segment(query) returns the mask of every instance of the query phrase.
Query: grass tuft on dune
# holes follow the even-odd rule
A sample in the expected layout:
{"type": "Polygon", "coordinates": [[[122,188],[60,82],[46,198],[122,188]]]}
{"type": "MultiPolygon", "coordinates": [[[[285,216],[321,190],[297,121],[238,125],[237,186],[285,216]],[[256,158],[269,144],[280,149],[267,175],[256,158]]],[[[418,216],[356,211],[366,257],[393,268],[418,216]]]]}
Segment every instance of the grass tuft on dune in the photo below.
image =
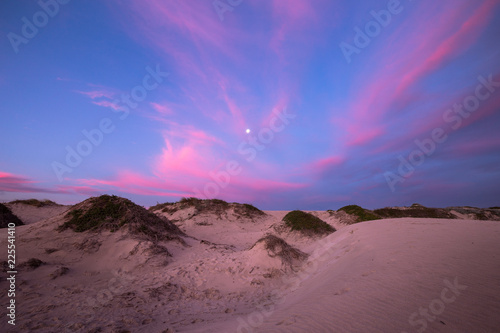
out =
{"type": "Polygon", "coordinates": [[[23,204],[32,206],[36,207],[55,206],[60,206],[60,205],[53,201],[47,199],[43,200],[33,199],[28,199],[24,200],[17,200],[9,202],[9,204],[23,204]]]}
{"type": "Polygon", "coordinates": [[[341,208],[337,211],[343,211],[350,215],[353,215],[357,217],[356,221],[354,223],[381,219],[382,218],[377,215],[373,214],[374,213],[361,207],[357,205],[349,205],[341,208]]]}
{"type": "Polygon", "coordinates": [[[286,226],[290,227],[292,231],[298,231],[310,235],[320,235],[333,233],[337,230],[319,218],[309,213],[304,212],[299,210],[294,210],[285,215],[282,219],[286,226]]]}

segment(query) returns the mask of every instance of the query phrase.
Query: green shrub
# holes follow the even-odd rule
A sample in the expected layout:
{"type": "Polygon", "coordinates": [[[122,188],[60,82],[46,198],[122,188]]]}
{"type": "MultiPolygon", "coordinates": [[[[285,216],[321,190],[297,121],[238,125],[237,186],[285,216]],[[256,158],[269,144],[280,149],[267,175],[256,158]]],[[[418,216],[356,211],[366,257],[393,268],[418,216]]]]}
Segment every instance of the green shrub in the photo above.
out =
{"type": "Polygon", "coordinates": [[[337,231],[333,227],[317,217],[309,213],[304,212],[299,210],[295,210],[290,212],[283,217],[283,220],[287,226],[291,228],[291,230],[295,230],[310,234],[328,234],[337,231]]]}
{"type": "Polygon", "coordinates": [[[349,205],[341,208],[337,211],[343,211],[350,215],[353,215],[357,217],[357,219],[355,223],[366,221],[377,220],[381,218],[370,211],[363,208],[357,205],[349,205]]]}

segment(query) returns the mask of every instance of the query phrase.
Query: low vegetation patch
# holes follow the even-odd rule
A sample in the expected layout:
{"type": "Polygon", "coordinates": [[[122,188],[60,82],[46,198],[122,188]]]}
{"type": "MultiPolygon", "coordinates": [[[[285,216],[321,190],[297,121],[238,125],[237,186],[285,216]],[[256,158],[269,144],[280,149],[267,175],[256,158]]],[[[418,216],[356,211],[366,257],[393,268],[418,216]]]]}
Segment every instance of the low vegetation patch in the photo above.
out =
{"type": "Polygon", "coordinates": [[[170,257],[172,257],[172,255],[165,246],[160,245],[155,243],[152,243],[148,249],[149,253],[153,255],[157,255],[161,254],[170,257]]]}
{"type": "Polygon", "coordinates": [[[39,267],[44,264],[45,264],[42,260],[35,258],[31,258],[25,262],[20,264],[19,266],[22,268],[26,268],[29,270],[33,270],[39,267]]]}
{"type": "Polygon", "coordinates": [[[253,218],[265,216],[267,214],[266,213],[252,205],[244,203],[244,204],[233,203],[234,207],[235,213],[241,216],[242,216],[253,219],[253,218]]]}
{"type": "Polygon", "coordinates": [[[250,218],[251,219],[266,215],[264,212],[250,204],[231,203],[218,199],[200,199],[191,197],[189,198],[183,198],[179,201],[175,203],[168,203],[158,204],[149,208],[150,211],[156,211],[160,210],[164,213],[172,214],[180,210],[181,210],[193,207],[195,211],[193,215],[204,213],[215,213],[220,219],[230,208],[234,208],[234,213],[242,217],[250,218]]]}
{"type": "Polygon", "coordinates": [[[50,200],[46,199],[47,200],[29,199],[25,199],[27,200],[17,200],[9,202],[11,204],[23,204],[32,206],[36,207],[53,206],[60,206],[60,205],[50,200]]]}
{"type": "Polygon", "coordinates": [[[496,209],[492,208],[484,209],[486,208],[479,208],[467,206],[461,206],[459,207],[451,207],[447,208],[448,211],[452,211],[457,213],[466,215],[468,218],[473,219],[479,220],[500,221],[500,211],[496,209]]]}
{"type": "Polygon", "coordinates": [[[166,240],[176,240],[184,242],[179,236],[184,234],[181,230],[166,218],[160,217],[127,199],[116,196],[103,195],[101,196],[88,199],[79,204],[75,205],[66,215],[67,221],[59,227],[59,231],[70,229],[76,232],[108,230],[114,232],[125,227],[133,234],[142,236],[149,240],[155,241],[166,240]]]}
{"type": "Polygon", "coordinates": [[[337,211],[343,211],[350,215],[352,215],[356,216],[356,221],[353,223],[356,223],[366,221],[376,220],[380,219],[380,217],[372,212],[361,207],[357,205],[349,205],[341,208],[337,211]]]}
{"type": "Polygon", "coordinates": [[[317,235],[333,233],[336,229],[317,217],[309,213],[304,212],[299,210],[294,210],[285,215],[283,218],[285,225],[289,227],[293,230],[299,231],[303,233],[310,234],[317,234],[317,235]]]}
{"type": "Polygon", "coordinates": [[[128,200],[116,196],[102,195],[102,196],[89,199],[83,202],[88,204],[86,205],[79,205],[78,209],[76,206],[65,215],[71,219],[62,225],[62,229],[70,228],[77,232],[82,232],[90,230],[106,229],[112,231],[116,231],[127,222],[127,213],[134,208],[135,204],[128,200]]]}
{"type": "Polygon", "coordinates": [[[55,279],[61,276],[65,275],[69,272],[69,268],[64,266],[57,268],[53,273],[50,274],[51,279],[55,279]]]}
{"type": "Polygon", "coordinates": [[[252,246],[252,248],[260,243],[264,243],[264,247],[268,252],[271,257],[279,257],[286,266],[293,268],[294,264],[298,261],[303,261],[309,256],[305,253],[291,246],[284,240],[274,235],[267,235],[259,240],[252,246]]]}
{"type": "Polygon", "coordinates": [[[9,223],[13,223],[17,226],[23,225],[24,223],[15,215],[12,212],[8,207],[3,204],[0,203],[0,228],[8,228],[9,223]]]}
{"type": "Polygon", "coordinates": [[[189,198],[181,198],[181,200],[175,203],[169,203],[157,204],[149,209],[153,211],[161,209],[161,211],[167,213],[171,214],[177,211],[193,207],[197,213],[206,212],[214,212],[219,214],[228,209],[230,204],[225,201],[217,199],[210,199],[204,200],[196,198],[191,197],[189,198]]]}
{"type": "Polygon", "coordinates": [[[153,212],[158,210],[162,210],[168,207],[169,206],[176,204],[170,202],[162,203],[161,204],[157,202],[157,204],[148,208],[149,211],[153,212]]]}
{"type": "Polygon", "coordinates": [[[400,218],[404,217],[427,218],[434,218],[455,219],[456,217],[455,215],[451,214],[448,210],[439,208],[429,208],[419,204],[414,204],[410,207],[405,209],[395,208],[387,208],[377,209],[372,212],[384,218],[400,218]]]}

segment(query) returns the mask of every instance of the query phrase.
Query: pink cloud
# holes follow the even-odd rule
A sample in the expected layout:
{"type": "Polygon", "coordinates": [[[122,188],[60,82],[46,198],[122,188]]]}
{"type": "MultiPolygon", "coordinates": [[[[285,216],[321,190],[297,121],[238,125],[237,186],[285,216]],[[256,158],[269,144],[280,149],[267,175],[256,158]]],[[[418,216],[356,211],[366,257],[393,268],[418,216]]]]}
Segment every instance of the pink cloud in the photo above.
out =
{"type": "Polygon", "coordinates": [[[58,192],[65,193],[73,193],[91,196],[94,196],[102,194],[103,192],[99,190],[89,186],[81,186],[63,185],[59,185],[58,187],[57,185],[58,192]]]}
{"type": "Polygon", "coordinates": [[[479,155],[487,151],[499,151],[500,147],[500,138],[488,137],[483,137],[481,138],[475,138],[475,140],[468,140],[453,147],[454,148],[454,153],[455,157],[464,158],[479,155]]]}
{"type": "MultiPolygon", "coordinates": [[[[243,28],[238,21],[230,21],[230,28],[219,21],[218,16],[210,2],[195,6],[181,1],[151,1],[140,3],[120,1],[127,13],[127,22],[124,26],[128,33],[141,43],[152,47],[165,57],[165,61],[175,68],[177,85],[192,108],[220,126],[222,131],[239,137],[247,127],[250,118],[255,124],[255,117],[260,117],[256,122],[265,122],[267,115],[255,110],[268,109],[259,104],[259,100],[254,95],[247,81],[230,68],[244,68],[255,64],[255,59],[245,54],[248,43],[258,45],[268,45],[270,37],[263,33],[254,34],[243,28]],[[173,31],[181,37],[172,39],[172,34],[166,34],[165,31],[173,31]]],[[[269,3],[262,1],[257,3],[246,3],[245,6],[256,6],[270,14],[272,31],[276,31],[275,26],[280,26],[288,33],[302,42],[313,43],[303,35],[292,34],[302,27],[318,28],[317,18],[322,5],[317,3],[313,5],[306,1],[296,1],[284,4],[279,1],[269,3]]],[[[264,65],[270,69],[272,73],[252,73],[252,76],[268,85],[266,77],[280,78],[289,70],[275,57],[269,57],[264,65]]],[[[297,79],[287,77],[269,90],[278,89],[289,95],[294,94],[294,83],[288,83],[297,79]]],[[[290,59],[297,57],[297,51],[290,50],[283,54],[290,59]]],[[[307,48],[301,48],[301,53],[313,52],[307,48]]],[[[237,15],[227,15],[228,19],[237,15]]],[[[268,52],[266,47],[262,52],[268,52]]]]}
{"type": "Polygon", "coordinates": [[[90,193],[98,193],[107,190],[118,190],[125,193],[130,193],[134,194],[147,195],[168,196],[175,197],[189,196],[191,189],[181,184],[165,182],[155,177],[147,177],[127,170],[119,171],[119,172],[117,177],[112,179],[79,179],[75,182],[86,185],[70,187],[77,191],[81,188],[90,193]]]}
{"type": "Polygon", "coordinates": [[[39,187],[31,185],[39,182],[26,178],[26,177],[9,173],[0,171],[0,191],[10,192],[33,193],[55,193],[56,191],[44,188],[39,187]]]}
{"type": "Polygon", "coordinates": [[[237,178],[234,182],[235,185],[245,188],[259,191],[264,192],[271,191],[276,192],[288,190],[297,189],[303,188],[307,186],[306,184],[289,182],[278,181],[266,179],[246,178],[237,178]]]}
{"type": "Polygon", "coordinates": [[[345,143],[348,146],[360,146],[368,143],[386,132],[381,128],[377,128],[372,125],[371,127],[367,126],[360,126],[350,127],[351,139],[345,143]]]}
{"type": "MultiPolygon", "coordinates": [[[[470,115],[466,118],[453,114],[461,119],[460,127],[456,129],[452,128],[455,122],[451,123],[445,121],[443,117],[448,110],[453,109],[454,104],[462,104],[467,97],[472,96],[479,81],[463,89],[460,95],[451,100],[447,100],[434,108],[429,110],[427,115],[418,119],[412,119],[410,124],[406,126],[407,130],[398,138],[376,148],[372,153],[380,153],[393,150],[408,149],[410,144],[412,146],[415,139],[423,140],[425,138],[430,138],[433,130],[437,128],[441,128],[449,135],[456,131],[460,131],[495,114],[500,108],[500,92],[494,92],[486,101],[481,101],[477,110],[472,113],[466,112],[470,115]]],[[[500,73],[493,76],[493,82],[500,82],[500,73]]]]}
{"type": "Polygon", "coordinates": [[[277,99],[275,103],[270,109],[270,110],[267,115],[264,116],[262,121],[261,124],[262,127],[269,127],[272,119],[275,118],[277,113],[281,112],[287,108],[290,99],[288,94],[280,90],[277,99]]]}
{"type": "Polygon", "coordinates": [[[246,123],[242,113],[239,107],[235,101],[229,97],[225,90],[222,91],[224,91],[223,96],[223,98],[233,118],[233,125],[231,128],[237,133],[242,133],[246,127],[246,123]]]}
{"type": "Polygon", "coordinates": [[[115,95],[115,93],[109,91],[103,90],[87,91],[83,91],[75,90],[75,92],[86,96],[92,99],[100,98],[104,97],[110,99],[112,99],[115,95]]]}
{"type": "Polygon", "coordinates": [[[174,113],[174,112],[171,108],[164,104],[160,104],[152,102],[150,104],[153,108],[154,110],[163,115],[173,115],[174,113]]]}
{"type": "MultiPolygon", "coordinates": [[[[205,198],[204,187],[207,183],[211,183],[215,184],[215,181],[207,175],[207,179],[199,179],[195,182],[185,182],[180,179],[175,178],[171,180],[167,180],[162,177],[148,177],[129,171],[123,170],[118,173],[117,177],[110,179],[78,179],[76,182],[85,186],[65,186],[60,190],[72,191],[83,194],[94,195],[108,191],[118,191],[126,193],[171,197],[184,197],[197,196],[196,189],[202,193],[203,198],[205,198]]],[[[214,197],[243,201],[255,200],[259,195],[255,191],[268,194],[272,192],[280,192],[297,189],[304,188],[306,184],[295,183],[249,177],[242,175],[232,177],[227,187],[218,186],[218,194],[214,197]]]]}
{"type": "Polygon", "coordinates": [[[103,101],[92,101],[93,104],[104,107],[113,109],[114,110],[118,110],[122,107],[121,106],[112,102],[105,100],[101,100],[103,101]]]}
{"type": "MultiPolygon", "coordinates": [[[[290,0],[291,1],[271,0],[273,1],[255,2],[254,6],[261,8],[266,5],[270,6],[270,10],[274,19],[275,28],[273,30],[273,34],[270,40],[270,47],[277,55],[281,63],[285,63],[289,58],[291,50],[287,50],[283,45],[292,33],[296,38],[305,31],[315,31],[322,22],[320,19],[321,10],[330,3],[322,1],[290,0]]],[[[311,34],[302,41],[309,44],[313,38],[314,34],[311,34]]],[[[337,16],[339,12],[334,12],[330,18],[330,24],[337,16]]],[[[302,52],[307,51],[305,48],[302,52]]]]}
{"type": "Polygon", "coordinates": [[[161,152],[155,159],[152,166],[152,171],[155,176],[170,184],[185,184],[190,186],[209,179],[209,172],[216,169],[222,165],[225,161],[220,152],[220,148],[224,148],[224,143],[215,137],[200,129],[190,126],[170,122],[170,129],[163,132],[164,138],[164,147],[161,152]]]}
{"type": "Polygon", "coordinates": [[[217,144],[218,145],[223,146],[226,144],[224,142],[212,135],[206,132],[191,125],[182,125],[177,123],[173,121],[166,121],[170,128],[168,130],[164,130],[164,136],[167,138],[178,138],[186,140],[192,143],[207,145],[217,144]]]}
{"type": "Polygon", "coordinates": [[[371,65],[375,69],[369,78],[364,71],[353,84],[356,88],[350,96],[350,102],[346,107],[349,111],[349,116],[339,120],[338,116],[333,116],[332,121],[346,130],[343,140],[347,146],[366,144],[373,141],[385,133],[382,124],[387,122],[386,118],[397,110],[403,110],[408,106],[416,103],[424,96],[428,96],[428,92],[415,89],[419,83],[431,76],[438,70],[471,46],[485,27],[490,21],[495,8],[499,3],[492,0],[483,1],[479,6],[468,3],[461,6],[454,6],[451,10],[437,9],[438,4],[426,3],[420,3],[420,11],[415,12],[410,22],[414,22],[422,12],[439,14],[439,19],[433,20],[416,30],[412,24],[404,24],[389,37],[399,47],[395,48],[386,48],[374,51],[374,59],[382,59],[378,62],[371,65]],[[454,26],[457,21],[465,21],[458,27],[454,26]]]}
{"type": "MultiPolygon", "coordinates": [[[[474,43],[481,32],[486,26],[493,15],[495,7],[499,5],[498,1],[490,0],[486,0],[480,7],[476,9],[470,17],[461,25],[460,29],[439,43],[430,55],[423,57],[424,61],[413,67],[413,70],[408,73],[403,77],[396,93],[397,95],[406,90],[412,85],[427,74],[431,73],[447,62],[452,58],[457,56],[461,52],[469,48],[474,43]]],[[[432,50],[425,50],[427,52],[432,50]]]]}
{"type": "Polygon", "coordinates": [[[345,162],[345,158],[340,156],[329,156],[331,157],[322,158],[314,161],[307,164],[304,168],[305,169],[307,174],[319,175],[329,170],[334,167],[341,165],[345,162]]]}

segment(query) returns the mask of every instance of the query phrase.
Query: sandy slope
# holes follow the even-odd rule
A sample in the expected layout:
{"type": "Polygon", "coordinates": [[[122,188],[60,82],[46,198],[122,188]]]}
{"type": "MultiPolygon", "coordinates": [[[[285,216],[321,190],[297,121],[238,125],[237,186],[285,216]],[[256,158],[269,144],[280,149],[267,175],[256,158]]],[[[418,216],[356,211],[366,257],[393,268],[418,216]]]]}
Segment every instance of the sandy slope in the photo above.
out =
{"type": "MultiPolygon", "coordinates": [[[[0,323],[0,331],[69,332],[127,332],[257,332],[415,332],[425,324],[426,332],[496,332],[500,322],[496,315],[500,312],[500,223],[485,221],[410,219],[382,220],[344,226],[325,212],[313,212],[339,230],[324,239],[312,239],[285,232],[278,233],[275,228],[286,212],[269,212],[267,217],[251,220],[239,219],[230,214],[219,216],[207,214],[192,216],[184,211],[170,218],[191,237],[184,238],[188,246],[173,242],[161,243],[171,253],[152,253],[150,242],[137,240],[125,233],[75,233],[68,230],[60,233],[53,230],[63,222],[63,214],[29,225],[17,228],[18,264],[34,256],[47,263],[34,270],[20,269],[17,278],[18,325],[13,330],[3,319],[0,323]],[[285,271],[279,258],[269,256],[266,249],[251,246],[266,233],[274,233],[311,256],[299,272],[285,271]],[[417,312],[431,306],[439,315],[427,319],[417,312]],[[456,282],[461,289],[449,292],[446,281],[456,282]],[[67,267],[68,271],[60,276],[62,267],[67,267]]],[[[0,231],[0,248],[6,248],[6,228],[0,231]]],[[[5,272],[1,274],[0,289],[6,290],[5,272]]],[[[1,292],[0,303],[7,304],[6,292],[1,292]]],[[[4,306],[0,316],[5,319],[4,306]]]]}
{"type": "Polygon", "coordinates": [[[258,332],[405,332],[498,332],[500,321],[500,226],[498,222],[419,219],[406,218],[368,222],[347,227],[327,237],[324,245],[316,248],[319,254],[323,252],[304,274],[293,280],[296,290],[288,293],[279,305],[267,307],[246,316],[234,323],[225,325],[209,331],[258,332]]]}
{"type": "Polygon", "coordinates": [[[37,207],[30,205],[18,203],[6,203],[5,205],[10,208],[13,214],[17,216],[22,220],[24,224],[30,224],[38,222],[51,217],[56,216],[68,210],[72,206],[60,205],[37,207]]]}

